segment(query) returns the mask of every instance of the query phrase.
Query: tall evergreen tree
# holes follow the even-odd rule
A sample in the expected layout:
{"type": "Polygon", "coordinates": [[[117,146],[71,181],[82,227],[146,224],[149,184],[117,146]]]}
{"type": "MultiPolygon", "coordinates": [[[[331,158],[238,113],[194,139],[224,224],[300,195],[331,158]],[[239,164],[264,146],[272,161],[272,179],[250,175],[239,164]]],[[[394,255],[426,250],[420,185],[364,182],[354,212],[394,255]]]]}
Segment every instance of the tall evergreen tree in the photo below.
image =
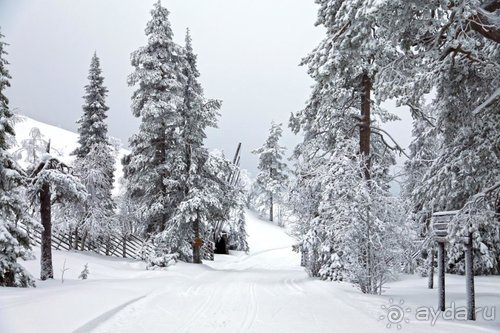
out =
{"type": "Polygon", "coordinates": [[[78,178],[73,175],[70,168],[65,164],[50,155],[50,142],[46,153],[42,158],[38,165],[30,171],[30,183],[28,189],[28,197],[31,203],[36,203],[39,208],[39,212],[43,229],[41,237],[40,278],[44,280],[53,278],[52,251],[52,206],[66,203],[85,202],[87,195],[85,187],[78,178]]]}
{"type": "Polygon", "coordinates": [[[152,19],[147,26],[148,45],[132,53],[132,65],[136,68],[129,78],[130,85],[139,85],[133,96],[132,110],[135,116],[141,118],[140,131],[130,139],[132,153],[123,160],[128,197],[136,202],[138,216],[144,223],[143,230],[151,235],[155,248],[149,260],[152,265],[167,265],[173,257],[186,261],[200,262],[201,237],[205,234],[214,218],[227,219],[229,207],[225,204],[232,188],[221,175],[225,177],[226,161],[214,165],[214,158],[203,145],[207,127],[215,127],[221,102],[217,100],[207,100],[198,81],[199,75],[196,58],[188,31],[185,48],[174,43],[168,17],[169,12],[158,1],[152,11],[152,19]]]}
{"type": "Polygon", "coordinates": [[[21,287],[34,286],[34,281],[31,275],[18,263],[16,259],[23,258],[29,252],[30,248],[29,238],[17,223],[22,222],[28,227],[33,227],[33,221],[29,215],[24,193],[24,188],[26,184],[26,175],[16,163],[8,151],[10,142],[15,135],[13,127],[13,115],[9,108],[9,101],[4,93],[6,88],[10,86],[9,80],[11,77],[7,68],[8,63],[4,56],[8,53],[4,50],[7,44],[3,40],[3,36],[0,32],[0,286],[21,287]]]}
{"type": "MultiPolygon", "coordinates": [[[[498,20],[499,2],[486,0],[434,1],[413,0],[409,1],[384,1],[377,11],[384,13],[385,19],[380,21],[379,32],[391,44],[397,46],[398,57],[379,73],[381,98],[396,97],[400,103],[410,107],[415,118],[430,119],[422,106],[425,94],[435,89],[436,97],[431,104],[436,152],[416,186],[411,185],[417,170],[413,168],[408,179],[414,200],[414,206],[421,216],[433,211],[461,209],[472,197],[496,183],[499,178],[499,135],[498,125],[499,121],[500,71],[500,24],[498,20]]],[[[489,273],[498,272],[498,240],[494,219],[475,230],[476,239],[484,241],[475,243],[478,273],[489,273]]],[[[456,272],[464,272],[464,266],[460,238],[451,239],[453,245],[450,249],[450,268],[456,272]]]]}
{"type": "Polygon", "coordinates": [[[400,205],[388,193],[388,168],[394,161],[392,150],[401,150],[394,142],[389,142],[387,133],[377,127],[377,122],[396,119],[376,105],[372,99],[372,92],[377,90],[377,72],[393,58],[394,50],[378,33],[377,25],[380,18],[375,1],[346,0],[316,0],[320,5],[317,24],[325,27],[327,36],[313,52],[303,60],[303,64],[308,66],[309,73],[316,82],[310,99],[305,109],[291,116],[290,125],[295,132],[304,132],[304,140],[295,148],[296,168],[296,181],[292,191],[293,209],[304,210],[300,215],[304,217],[297,229],[301,237],[306,266],[312,275],[330,279],[346,279],[357,284],[363,292],[370,293],[380,292],[385,276],[397,266],[399,246],[395,248],[390,236],[399,221],[397,215],[389,214],[386,208],[400,205]],[[391,246],[392,251],[382,251],[391,246]]]}
{"type": "Polygon", "coordinates": [[[95,52],[92,58],[88,77],[89,83],[85,86],[85,90],[83,110],[83,115],[78,121],[79,126],[78,130],[79,136],[78,142],[79,144],[73,154],[80,158],[86,157],[89,153],[92,146],[96,144],[109,144],[107,134],[107,126],[105,122],[109,108],[106,104],[105,100],[108,92],[107,88],[103,85],[104,79],[100,65],[100,61],[95,52]]]}
{"type": "MultiPolygon", "coordinates": [[[[181,110],[181,125],[179,129],[180,133],[178,143],[182,150],[182,164],[185,170],[180,170],[179,182],[183,188],[184,196],[181,202],[175,211],[171,221],[178,226],[172,230],[178,235],[163,235],[164,240],[173,240],[182,235],[186,244],[192,243],[193,251],[193,261],[201,264],[200,251],[200,241],[202,225],[202,217],[206,215],[204,203],[198,196],[204,192],[203,187],[209,186],[204,178],[208,175],[205,169],[205,164],[209,156],[208,151],[204,146],[205,132],[208,127],[216,127],[218,112],[221,102],[217,100],[206,100],[201,86],[198,80],[200,74],[197,67],[197,59],[192,46],[192,41],[189,30],[186,32],[184,56],[185,61],[183,73],[186,80],[183,90],[183,102],[181,110]],[[193,204],[186,204],[186,202],[196,202],[193,204]]],[[[183,245],[171,243],[170,251],[179,253],[184,260],[190,257],[182,249],[183,245]]]]}
{"type": "Polygon", "coordinates": [[[183,158],[179,151],[179,128],[182,123],[182,108],[184,88],[186,79],[183,73],[184,55],[183,49],[172,41],[173,34],[168,18],[169,12],[158,1],[151,12],[152,17],[145,30],[148,40],[147,45],[133,52],[131,56],[134,71],[129,77],[129,85],[137,87],[132,97],[132,114],[141,120],[139,133],[130,138],[131,154],[124,158],[124,176],[127,180],[127,189],[129,197],[137,203],[139,215],[146,233],[156,233],[164,230],[175,209],[185,194],[178,178],[183,158]]]}
{"type": "Polygon", "coordinates": [[[102,75],[99,58],[94,52],[91,62],[88,78],[89,82],[85,87],[83,114],[79,121],[79,145],[74,154],[76,155],[75,168],[87,189],[89,196],[80,209],[81,220],[75,227],[76,231],[83,235],[85,240],[82,244],[82,249],[87,239],[108,238],[111,234],[115,215],[114,212],[115,204],[112,197],[112,193],[114,174],[114,154],[107,135],[106,113],[109,109],[106,105],[105,100],[108,90],[103,84],[104,79],[102,75]]]}
{"type": "Polygon", "coordinates": [[[274,214],[273,209],[275,202],[278,202],[283,194],[286,184],[288,178],[287,173],[286,164],[282,162],[285,149],[284,147],[280,146],[279,141],[282,135],[282,124],[276,124],[272,122],[270,131],[267,139],[263,146],[253,151],[253,153],[259,155],[259,163],[258,168],[260,171],[256,178],[255,186],[257,187],[257,192],[261,192],[258,196],[263,195],[266,199],[264,204],[269,210],[269,220],[273,222],[274,214]]]}

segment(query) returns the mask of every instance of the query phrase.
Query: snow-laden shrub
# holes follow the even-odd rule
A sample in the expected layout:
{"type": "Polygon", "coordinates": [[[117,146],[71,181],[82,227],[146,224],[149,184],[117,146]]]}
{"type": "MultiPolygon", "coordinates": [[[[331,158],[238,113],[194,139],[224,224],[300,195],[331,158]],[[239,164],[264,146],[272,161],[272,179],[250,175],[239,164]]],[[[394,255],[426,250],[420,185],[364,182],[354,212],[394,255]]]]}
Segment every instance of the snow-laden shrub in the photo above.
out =
{"type": "Polygon", "coordinates": [[[174,265],[178,260],[179,258],[179,254],[177,253],[158,254],[154,253],[149,257],[147,259],[147,268],[148,270],[152,270],[164,268],[174,265]]]}

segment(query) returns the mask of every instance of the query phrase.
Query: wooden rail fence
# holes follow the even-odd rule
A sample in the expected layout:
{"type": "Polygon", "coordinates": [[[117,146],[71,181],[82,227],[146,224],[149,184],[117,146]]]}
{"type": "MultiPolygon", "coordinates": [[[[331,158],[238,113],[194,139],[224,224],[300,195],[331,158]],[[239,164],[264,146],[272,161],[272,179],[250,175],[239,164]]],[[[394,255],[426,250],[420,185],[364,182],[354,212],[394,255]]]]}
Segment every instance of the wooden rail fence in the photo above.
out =
{"type": "MultiPolygon", "coordinates": [[[[139,260],[144,260],[146,254],[154,250],[154,246],[150,243],[142,239],[135,235],[129,235],[125,237],[110,236],[112,237],[104,237],[100,240],[96,241],[86,241],[83,249],[107,256],[129,258],[139,260]]],[[[58,250],[63,250],[82,249],[82,244],[83,240],[81,236],[76,236],[75,234],[65,233],[54,230],[52,232],[52,248],[58,250]]],[[[37,228],[27,228],[24,224],[20,224],[21,228],[27,233],[33,246],[41,246],[41,229],[37,228]]],[[[203,259],[213,261],[215,245],[213,241],[205,241],[201,250],[203,259]]]]}

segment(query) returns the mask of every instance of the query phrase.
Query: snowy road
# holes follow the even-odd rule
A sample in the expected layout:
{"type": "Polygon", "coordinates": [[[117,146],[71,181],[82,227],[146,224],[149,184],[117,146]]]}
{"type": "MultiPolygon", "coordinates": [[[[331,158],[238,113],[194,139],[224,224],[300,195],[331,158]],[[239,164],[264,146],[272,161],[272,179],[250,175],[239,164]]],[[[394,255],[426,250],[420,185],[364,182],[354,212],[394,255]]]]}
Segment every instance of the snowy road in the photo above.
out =
{"type": "MultiPolygon", "coordinates": [[[[0,288],[0,333],[115,332],[191,332],[195,333],[224,332],[288,333],[341,332],[383,332],[398,331],[396,327],[386,329],[387,319],[380,320],[381,307],[388,304],[389,298],[404,299],[413,307],[435,303],[435,291],[425,289],[425,280],[414,276],[392,283],[386,296],[365,296],[348,284],[330,283],[309,278],[299,264],[300,257],[290,249],[294,241],[280,228],[257,218],[251,212],[247,216],[249,242],[252,250],[249,255],[238,253],[228,256],[217,256],[215,261],[199,265],[179,263],[165,271],[145,271],[143,263],[93,255],[60,251],[54,252],[55,268],[57,273],[65,258],[70,269],[66,274],[64,285],[57,279],[46,282],[38,281],[37,289],[0,288]],[[85,281],[77,280],[78,273],[87,261],[90,268],[90,279],[85,281]]],[[[499,321],[480,323],[480,327],[457,321],[439,322],[434,326],[427,322],[417,322],[412,317],[409,323],[403,322],[402,332],[499,332],[499,321]]],[[[478,304],[500,304],[499,278],[486,277],[477,280],[478,294],[488,295],[478,299],[478,304]]],[[[450,296],[460,299],[463,281],[462,277],[449,277],[450,296]]],[[[38,261],[30,261],[25,263],[34,275],[38,274],[38,261]]]]}
{"type": "MultiPolygon", "coordinates": [[[[214,262],[201,267],[192,267],[187,274],[172,286],[166,280],[164,286],[160,286],[144,297],[129,305],[98,326],[95,332],[276,332],[331,332],[334,326],[336,331],[343,332],[351,330],[354,323],[373,326],[374,321],[354,305],[326,292],[316,281],[311,281],[299,265],[299,256],[291,252],[293,240],[280,229],[266,222],[260,221],[250,214],[248,227],[250,245],[253,250],[250,255],[230,256],[218,256],[214,262]]],[[[90,323],[92,327],[104,318],[100,318],[96,323],[90,323]]],[[[185,272],[187,267],[183,266],[181,270],[185,272]]]]}

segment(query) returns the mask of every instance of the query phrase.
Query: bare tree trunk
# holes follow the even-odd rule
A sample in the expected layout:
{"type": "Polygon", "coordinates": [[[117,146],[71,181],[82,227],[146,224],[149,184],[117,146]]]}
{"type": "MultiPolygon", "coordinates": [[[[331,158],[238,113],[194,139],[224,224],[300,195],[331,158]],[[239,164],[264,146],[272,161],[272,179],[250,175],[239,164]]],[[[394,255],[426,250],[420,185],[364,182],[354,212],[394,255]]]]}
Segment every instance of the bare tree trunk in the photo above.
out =
{"type": "Polygon", "coordinates": [[[82,251],[86,250],[85,249],[87,234],[89,233],[85,232],[82,239],[81,244],[80,250],[82,251]]]}
{"type": "Polygon", "coordinates": [[[122,257],[125,258],[126,258],[127,254],[126,250],[127,244],[127,237],[125,236],[123,236],[122,241],[122,257]]]}
{"type": "Polygon", "coordinates": [[[50,186],[48,183],[44,183],[40,192],[40,206],[41,222],[44,229],[42,232],[41,243],[41,280],[45,280],[53,277],[52,253],[51,250],[52,233],[51,224],[51,199],[50,186]]]}
{"type": "Polygon", "coordinates": [[[272,223],[273,221],[273,196],[271,192],[270,197],[270,204],[269,219],[272,223]]]}
{"type": "Polygon", "coordinates": [[[368,208],[367,213],[367,237],[368,241],[367,246],[367,259],[366,257],[368,275],[367,286],[367,293],[371,294],[374,293],[373,286],[373,279],[372,262],[371,235],[371,228],[370,215],[370,211],[368,208]]]}
{"type": "Polygon", "coordinates": [[[371,94],[372,84],[371,79],[365,72],[362,77],[362,81],[361,88],[362,86],[361,101],[361,110],[360,133],[360,154],[363,159],[364,175],[366,180],[370,180],[370,169],[371,165],[370,160],[370,150],[371,128],[371,94]]]}
{"type": "Polygon", "coordinates": [[[202,263],[201,257],[201,253],[200,249],[203,244],[203,242],[200,237],[200,224],[199,215],[197,212],[197,216],[193,223],[194,238],[193,245],[193,263],[200,264],[202,263]]]}
{"type": "Polygon", "coordinates": [[[79,227],[75,228],[74,235],[75,233],[74,243],[72,248],[75,250],[78,250],[78,240],[79,236],[78,232],[78,228],[79,227]]]}
{"type": "MultiPolygon", "coordinates": [[[[359,145],[363,171],[365,180],[369,181],[371,177],[370,167],[371,168],[370,158],[371,138],[371,95],[372,83],[370,78],[367,73],[363,73],[361,85],[361,114],[359,127],[360,127],[359,145]]],[[[367,215],[367,242],[366,256],[367,280],[366,293],[373,293],[374,291],[372,272],[372,264],[371,233],[370,209],[368,208],[366,213],[367,215]]]]}
{"type": "Polygon", "coordinates": [[[73,233],[72,235],[73,232],[71,228],[70,227],[68,234],[68,241],[69,249],[70,251],[73,247],[71,246],[73,246],[72,237],[73,233]]]}
{"type": "Polygon", "coordinates": [[[107,256],[109,256],[111,247],[111,238],[108,234],[108,236],[106,236],[105,254],[107,256]]]}
{"type": "Polygon", "coordinates": [[[465,253],[466,275],[466,283],[467,305],[467,320],[476,320],[475,311],[475,296],[474,279],[473,256],[473,252],[472,233],[469,232],[465,245],[465,253]]]}
{"type": "Polygon", "coordinates": [[[445,255],[446,257],[445,248],[445,243],[443,242],[438,242],[438,280],[439,298],[438,309],[441,311],[445,311],[445,255]]]}
{"type": "Polygon", "coordinates": [[[428,274],[428,287],[429,289],[433,289],[434,285],[434,274],[435,256],[435,250],[433,249],[431,249],[430,254],[430,264],[428,274]]]}

